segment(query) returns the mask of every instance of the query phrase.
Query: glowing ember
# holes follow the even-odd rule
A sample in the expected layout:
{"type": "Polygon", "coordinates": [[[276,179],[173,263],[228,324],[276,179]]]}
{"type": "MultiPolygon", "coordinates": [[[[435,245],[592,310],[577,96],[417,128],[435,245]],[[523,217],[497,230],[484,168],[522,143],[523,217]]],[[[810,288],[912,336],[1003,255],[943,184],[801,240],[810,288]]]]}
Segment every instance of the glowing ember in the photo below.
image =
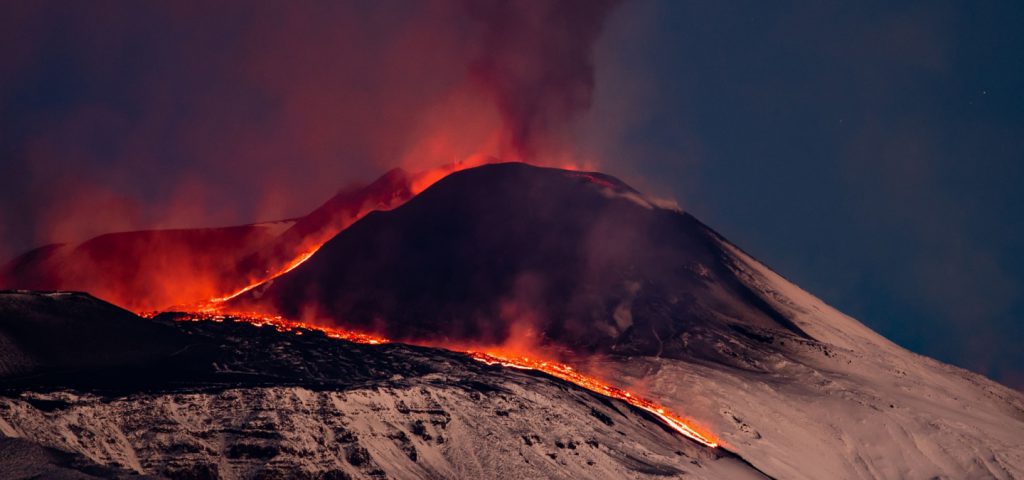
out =
{"type": "Polygon", "coordinates": [[[571,176],[582,179],[591,183],[610,189],[618,191],[619,187],[613,183],[605,179],[591,173],[585,172],[572,173],[571,176]]]}
{"type": "MultiPolygon", "coordinates": [[[[691,439],[712,448],[720,446],[711,435],[697,431],[679,416],[656,403],[604,382],[598,379],[579,372],[567,364],[546,360],[535,359],[520,355],[509,355],[493,352],[464,351],[473,359],[487,364],[542,372],[602,395],[623,401],[653,414],[674,430],[691,439]]],[[[380,336],[356,332],[342,328],[316,325],[286,319],[279,316],[270,316],[252,312],[248,312],[225,314],[211,311],[188,314],[179,321],[210,321],[221,322],[229,319],[259,326],[270,326],[281,332],[287,332],[300,335],[307,331],[319,331],[332,338],[345,340],[356,343],[375,345],[390,343],[388,339],[380,336]]]]}

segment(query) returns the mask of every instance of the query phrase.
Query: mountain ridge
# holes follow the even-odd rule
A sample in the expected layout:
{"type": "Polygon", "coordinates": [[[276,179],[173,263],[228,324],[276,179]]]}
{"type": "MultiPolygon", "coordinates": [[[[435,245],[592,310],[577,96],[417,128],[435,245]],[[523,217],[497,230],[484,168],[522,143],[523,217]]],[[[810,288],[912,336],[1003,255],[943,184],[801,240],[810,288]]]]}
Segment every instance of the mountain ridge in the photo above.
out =
{"type": "MultiPolygon", "coordinates": [[[[341,231],[296,268],[223,304],[229,310],[268,309],[311,324],[338,325],[409,342],[467,350],[480,346],[501,346],[525,354],[566,355],[579,370],[651,399],[694,420],[755,469],[748,474],[787,478],[1016,478],[1024,475],[1024,395],[984,377],[905,350],[782,277],[689,214],[662,207],[612,176],[501,163],[449,175],[399,207],[368,214],[341,231]]],[[[289,376],[313,372],[324,385],[340,385],[350,365],[379,365],[384,379],[416,365],[407,355],[424,355],[413,347],[349,346],[328,352],[305,342],[327,340],[314,334],[292,335],[235,323],[184,322],[174,327],[199,337],[220,339],[185,355],[196,369],[157,370],[178,375],[149,377],[195,385],[215,379],[246,384],[232,396],[119,397],[117,408],[102,407],[89,398],[73,398],[74,408],[105,419],[89,433],[111,439],[126,433],[123,416],[139,410],[172,411],[200,408],[205,423],[233,422],[232,411],[250,412],[265,399],[311,398],[309,384],[288,383],[289,376]],[[227,409],[203,410],[209,404],[227,404],[227,409]],[[263,364],[259,356],[269,352],[275,361],[263,364]]],[[[70,418],[45,412],[53,398],[9,398],[10,430],[20,436],[40,435],[45,444],[90,453],[104,464],[128,465],[138,473],[151,467],[131,464],[134,446],[116,448],[117,458],[97,454],[108,446],[63,444],[70,418]]],[[[408,477],[429,476],[411,471],[397,432],[395,438],[366,447],[374,467],[343,471],[365,477],[392,461],[408,477]]],[[[499,430],[505,416],[460,397],[454,402],[470,422],[499,430]]],[[[501,388],[514,392],[501,400],[515,403],[537,400],[530,378],[516,376],[501,388]]],[[[235,458],[237,477],[251,476],[273,461],[235,458]]],[[[274,414],[292,418],[296,409],[309,412],[309,401],[288,401],[274,414]]],[[[601,475],[637,471],[620,456],[601,475]]],[[[264,452],[249,432],[241,437],[245,454],[264,452]]],[[[389,390],[370,401],[383,406],[409,391],[389,390]]],[[[479,374],[507,375],[469,363],[467,381],[479,374]]],[[[46,377],[65,388],[82,388],[69,376],[46,377]]],[[[176,426],[171,429],[202,449],[213,448],[176,426]]],[[[429,362],[447,362],[454,354],[430,349],[429,362]]],[[[326,455],[330,445],[312,446],[302,440],[300,450],[326,455]]],[[[432,377],[430,388],[449,389],[451,377],[432,377]]],[[[316,403],[356,400],[315,393],[316,403]]],[[[165,444],[157,442],[145,454],[156,460],[165,444]]],[[[344,453],[332,451],[325,462],[346,462],[344,453]]],[[[642,467],[643,475],[664,475],[667,469],[642,467]]],[[[576,401],[552,393],[556,406],[576,401]]],[[[514,456],[531,441],[501,451],[514,456]]],[[[573,464],[572,473],[586,476],[586,466],[573,464]]],[[[441,470],[482,475],[485,470],[441,470]]],[[[553,466],[544,476],[565,475],[553,466]]],[[[466,449],[459,454],[495,456],[466,449]]],[[[210,458],[198,456],[195,464],[207,465],[210,458]]],[[[466,445],[486,440],[466,436],[466,445]]],[[[128,435],[137,442],[149,441],[135,433],[128,435]]],[[[317,416],[293,420],[307,425],[317,416]]],[[[167,313],[153,322],[171,321],[167,313]]],[[[279,434],[287,422],[270,429],[279,434]]]]}

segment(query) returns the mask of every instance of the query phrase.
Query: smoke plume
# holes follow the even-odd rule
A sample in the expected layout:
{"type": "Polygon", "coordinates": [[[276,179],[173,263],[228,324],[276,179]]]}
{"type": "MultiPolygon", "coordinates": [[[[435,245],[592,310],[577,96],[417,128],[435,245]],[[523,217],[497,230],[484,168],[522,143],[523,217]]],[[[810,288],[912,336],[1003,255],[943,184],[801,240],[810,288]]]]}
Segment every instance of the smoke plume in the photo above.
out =
{"type": "Polygon", "coordinates": [[[0,256],[7,258],[29,247],[52,241],[77,241],[113,230],[224,225],[300,215],[352,182],[369,180],[394,165],[416,170],[486,156],[551,163],[571,160],[572,150],[565,140],[569,127],[588,109],[596,82],[592,50],[614,1],[420,1],[257,3],[112,2],[89,4],[35,2],[11,8],[0,22],[0,54],[6,60],[0,67],[0,157],[8,174],[0,178],[0,211],[5,225],[0,256]]]}

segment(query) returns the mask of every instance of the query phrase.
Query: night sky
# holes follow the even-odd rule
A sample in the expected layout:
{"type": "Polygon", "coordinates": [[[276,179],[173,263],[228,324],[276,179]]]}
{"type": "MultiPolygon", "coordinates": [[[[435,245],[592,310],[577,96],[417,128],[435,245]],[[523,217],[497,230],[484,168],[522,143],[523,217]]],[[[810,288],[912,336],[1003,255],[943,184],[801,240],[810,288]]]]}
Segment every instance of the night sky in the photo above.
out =
{"type": "Polygon", "coordinates": [[[111,230],[234,224],[303,214],[347,184],[369,180],[394,165],[418,170],[477,152],[517,158],[567,157],[621,177],[644,190],[670,198],[788,278],[906,348],[977,371],[1017,388],[1024,388],[1024,190],[1024,4],[1016,2],[628,2],[608,8],[589,2],[511,8],[474,2],[226,3],[214,8],[173,2],[17,3],[3,7],[0,24],[0,256],[5,260],[36,244],[81,239],[111,230]]]}

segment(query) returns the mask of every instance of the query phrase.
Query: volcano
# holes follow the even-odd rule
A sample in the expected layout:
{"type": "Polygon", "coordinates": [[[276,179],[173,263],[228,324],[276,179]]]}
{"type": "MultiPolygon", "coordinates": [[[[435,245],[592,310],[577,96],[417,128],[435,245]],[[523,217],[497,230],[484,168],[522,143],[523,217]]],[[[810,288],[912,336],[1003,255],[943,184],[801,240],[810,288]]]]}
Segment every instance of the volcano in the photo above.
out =
{"type": "Polygon", "coordinates": [[[1016,392],[982,377],[906,351],[789,282],[690,215],[650,199],[614,177],[511,163],[484,166],[451,174],[398,209],[371,214],[325,244],[309,261],[271,283],[234,300],[238,309],[265,308],[290,317],[344,325],[395,339],[428,344],[494,345],[586,356],[590,366],[624,385],[640,385],[655,398],[702,421],[746,459],[778,478],[896,478],[946,476],[953,478],[1020,475],[1024,466],[1024,399],[1016,392]]]}
{"type": "Polygon", "coordinates": [[[431,340],[506,343],[517,333],[534,332],[539,343],[560,345],[579,353],[602,352],[682,358],[706,356],[725,361],[714,352],[689,349],[674,340],[684,335],[704,337],[706,346],[731,337],[736,328],[771,329],[800,338],[809,338],[798,326],[767,303],[738,278],[715,233],[688,214],[660,207],[617,179],[605,175],[541,168],[517,162],[485,166],[452,174],[393,213],[375,213],[325,244],[313,259],[259,291],[237,298],[231,306],[237,309],[268,308],[291,318],[306,316],[341,320],[348,326],[377,333],[398,340],[431,340]]]}
{"type": "MultiPolygon", "coordinates": [[[[331,202],[288,228],[234,254],[227,271],[237,274],[214,307],[199,313],[169,312],[148,320],[82,295],[8,291],[0,301],[2,364],[13,365],[1,379],[0,432],[30,443],[4,445],[57,471],[105,468],[104,475],[152,474],[199,478],[270,478],[300,471],[311,478],[479,478],[604,478],[685,476],[699,478],[1012,478],[1024,475],[1024,396],[973,373],[906,351],[783,278],[692,216],[604,174],[508,163],[486,165],[452,173],[419,193],[401,172],[383,178],[378,194],[352,197],[371,200],[331,202]],[[54,318],[81,331],[86,324],[129,333],[119,344],[153,345],[144,349],[117,349],[104,361],[77,366],[46,341],[70,343],[54,318]],[[714,433],[713,446],[674,433],[658,416],[664,408],[714,433]],[[575,371],[658,402],[650,410],[572,379],[575,371]],[[560,362],[558,369],[535,368],[527,359],[560,362]],[[363,332],[364,337],[333,334],[334,328],[363,332]],[[389,340],[359,344],[336,338],[389,340]]],[[[75,346],[81,357],[112,348],[99,333],[75,346]]],[[[14,264],[31,266],[41,251],[14,264]]],[[[146,290],[130,278],[123,288],[146,290]]]]}

